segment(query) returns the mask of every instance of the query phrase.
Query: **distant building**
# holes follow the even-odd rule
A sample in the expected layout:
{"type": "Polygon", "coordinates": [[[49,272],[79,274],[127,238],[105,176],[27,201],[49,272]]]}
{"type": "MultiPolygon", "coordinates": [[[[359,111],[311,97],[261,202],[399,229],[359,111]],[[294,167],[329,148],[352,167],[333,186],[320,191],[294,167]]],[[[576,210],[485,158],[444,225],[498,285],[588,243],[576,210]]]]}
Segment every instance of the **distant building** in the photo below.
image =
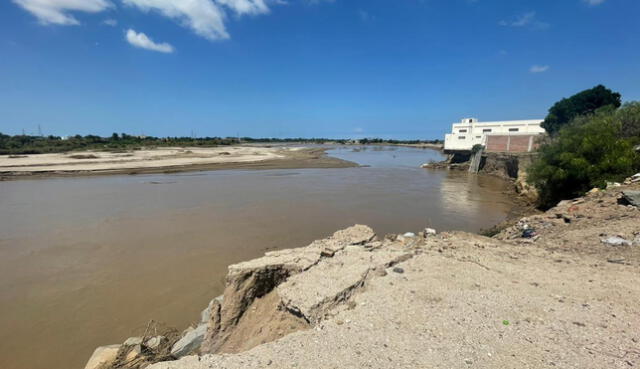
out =
{"type": "Polygon", "coordinates": [[[510,121],[480,122],[474,118],[465,118],[459,123],[452,124],[452,133],[446,135],[444,148],[445,152],[470,151],[474,145],[479,144],[485,146],[485,151],[494,152],[529,152],[536,148],[536,137],[547,132],[541,126],[542,120],[524,120],[510,121]]]}

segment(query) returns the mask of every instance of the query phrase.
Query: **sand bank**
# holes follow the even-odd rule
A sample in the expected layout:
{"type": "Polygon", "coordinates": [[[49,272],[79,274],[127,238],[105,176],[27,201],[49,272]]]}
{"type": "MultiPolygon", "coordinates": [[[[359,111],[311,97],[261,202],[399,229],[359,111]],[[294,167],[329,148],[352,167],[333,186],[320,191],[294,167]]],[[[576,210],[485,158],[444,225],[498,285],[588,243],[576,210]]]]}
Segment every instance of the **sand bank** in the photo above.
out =
{"type": "Polygon", "coordinates": [[[63,153],[9,156],[5,155],[0,156],[0,179],[35,178],[57,176],[158,173],[228,169],[269,169],[354,167],[358,164],[326,156],[325,149],[318,148],[237,146],[224,146],[203,148],[197,147],[147,149],[131,151],[90,151],[63,153]]]}

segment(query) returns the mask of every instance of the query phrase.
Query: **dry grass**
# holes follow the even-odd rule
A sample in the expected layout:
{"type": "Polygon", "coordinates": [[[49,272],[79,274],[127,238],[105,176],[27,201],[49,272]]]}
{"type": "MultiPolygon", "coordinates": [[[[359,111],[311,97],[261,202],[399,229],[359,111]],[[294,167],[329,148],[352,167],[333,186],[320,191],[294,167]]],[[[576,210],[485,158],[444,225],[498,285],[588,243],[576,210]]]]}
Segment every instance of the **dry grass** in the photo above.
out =
{"type": "Polygon", "coordinates": [[[144,327],[134,331],[136,337],[141,337],[143,344],[139,348],[141,353],[132,358],[128,358],[130,352],[138,349],[137,345],[127,346],[121,346],[117,359],[111,366],[102,369],[142,369],[156,362],[175,360],[171,353],[171,348],[181,337],[180,332],[173,327],[169,327],[162,323],[152,320],[144,327]],[[152,349],[144,345],[151,337],[162,336],[166,338],[160,345],[152,349]]]}

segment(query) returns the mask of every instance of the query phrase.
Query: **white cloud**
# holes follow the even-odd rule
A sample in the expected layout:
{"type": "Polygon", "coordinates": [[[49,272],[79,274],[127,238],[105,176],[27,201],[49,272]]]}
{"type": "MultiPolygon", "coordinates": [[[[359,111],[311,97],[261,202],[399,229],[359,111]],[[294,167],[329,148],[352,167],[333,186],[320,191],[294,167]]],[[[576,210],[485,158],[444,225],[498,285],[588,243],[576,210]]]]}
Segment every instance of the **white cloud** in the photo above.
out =
{"type": "Polygon", "coordinates": [[[115,19],[109,18],[111,19],[105,19],[102,23],[102,24],[107,25],[113,27],[114,27],[118,25],[118,21],[115,19]]]}
{"type": "Polygon", "coordinates": [[[136,7],[144,11],[154,11],[159,13],[166,17],[176,20],[186,27],[190,28],[197,34],[210,40],[223,39],[230,38],[225,25],[226,13],[225,8],[238,15],[255,15],[269,13],[269,8],[264,0],[184,0],[180,1],[176,0],[121,0],[127,5],[136,7]]]}
{"type": "Polygon", "coordinates": [[[605,2],[607,0],[582,0],[586,3],[591,6],[596,6],[601,4],[605,2]]]}
{"type": "Polygon", "coordinates": [[[225,15],[223,10],[217,5],[209,0],[194,0],[186,1],[164,0],[122,0],[127,5],[134,6],[144,11],[156,11],[165,16],[177,20],[185,26],[190,28],[197,34],[211,40],[229,38],[224,22],[225,15]]]}
{"type": "Polygon", "coordinates": [[[45,24],[72,25],[77,25],[81,23],[72,15],[68,12],[77,12],[96,13],[101,12],[113,6],[113,4],[107,0],[13,0],[13,2],[26,10],[36,17],[40,23],[45,24]]]}
{"type": "Polygon", "coordinates": [[[533,65],[529,70],[530,73],[543,73],[549,70],[550,68],[550,66],[546,65],[533,65]]]}
{"type": "Polygon", "coordinates": [[[248,14],[252,15],[259,14],[264,14],[269,12],[269,9],[263,0],[217,0],[217,3],[224,5],[231,9],[235,12],[240,15],[248,14]]]}
{"type": "Polygon", "coordinates": [[[549,27],[549,24],[536,19],[537,14],[534,10],[523,14],[519,16],[515,17],[510,20],[503,20],[498,23],[502,26],[517,27],[528,27],[538,29],[545,29],[549,27]]]}
{"type": "Polygon", "coordinates": [[[126,33],[126,40],[132,45],[136,47],[159,52],[166,53],[172,53],[174,50],[173,46],[167,43],[157,43],[152,40],[145,34],[141,32],[139,33],[132,29],[128,29],[126,33]]]}

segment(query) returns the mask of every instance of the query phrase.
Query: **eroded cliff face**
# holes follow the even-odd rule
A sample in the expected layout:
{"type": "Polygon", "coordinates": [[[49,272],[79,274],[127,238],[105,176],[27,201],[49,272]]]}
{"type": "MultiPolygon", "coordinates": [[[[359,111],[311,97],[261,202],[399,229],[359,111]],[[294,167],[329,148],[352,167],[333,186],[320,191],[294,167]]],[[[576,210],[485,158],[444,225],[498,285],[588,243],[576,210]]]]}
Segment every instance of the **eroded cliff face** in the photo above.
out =
{"type": "Polygon", "coordinates": [[[244,351],[260,344],[272,341],[295,331],[307,329],[339,309],[346,307],[351,296],[364,286],[366,280],[374,273],[411,256],[406,250],[393,249],[372,253],[371,250],[381,246],[383,242],[374,242],[375,234],[370,227],[357,225],[337,232],[328,238],[316,241],[304,248],[271,252],[258,259],[230,266],[223,298],[215,300],[212,305],[206,338],[199,352],[206,353],[232,353],[244,351]]]}

